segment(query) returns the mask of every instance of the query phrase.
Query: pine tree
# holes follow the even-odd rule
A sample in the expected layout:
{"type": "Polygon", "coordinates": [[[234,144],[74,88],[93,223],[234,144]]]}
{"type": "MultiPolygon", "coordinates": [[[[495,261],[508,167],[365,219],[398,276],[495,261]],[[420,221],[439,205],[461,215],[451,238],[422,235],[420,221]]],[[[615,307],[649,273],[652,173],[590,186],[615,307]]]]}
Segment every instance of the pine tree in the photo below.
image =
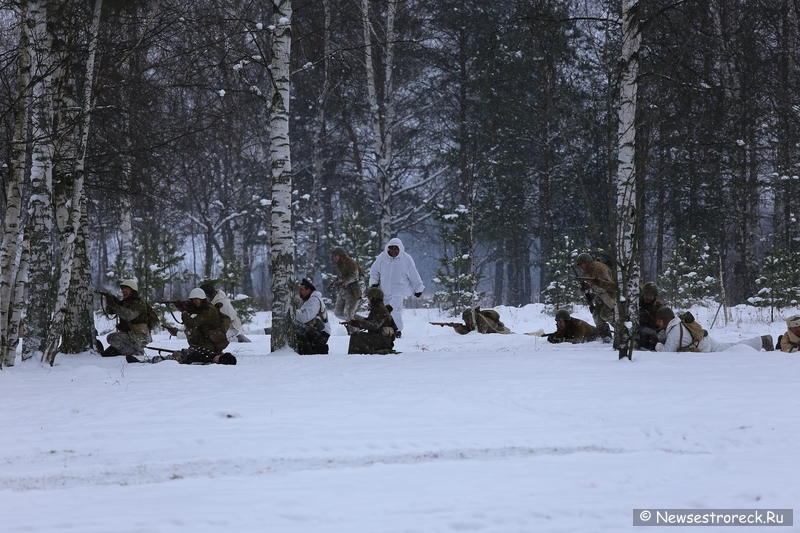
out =
{"type": "Polygon", "coordinates": [[[763,260],[762,273],[755,281],[759,289],[757,295],[750,297],[747,301],[751,304],[758,307],[769,307],[773,320],[775,310],[787,307],[796,307],[800,298],[800,252],[792,251],[779,246],[773,248],[763,260]]]}
{"type": "Polygon", "coordinates": [[[585,298],[579,289],[579,284],[575,279],[575,273],[571,268],[580,252],[576,247],[574,240],[568,236],[564,236],[564,246],[558,246],[554,247],[549,259],[544,263],[552,274],[550,282],[541,292],[541,300],[545,305],[545,310],[554,315],[557,310],[564,308],[572,311],[574,304],[586,304],[585,298]]]}
{"type": "Polygon", "coordinates": [[[665,301],[673,308],[687,308],[703,299],[717,296],[719,291],[719,283],[714,271],[718,262],[718,253],[712,249],[702,238],[696,235],[692,235],[689,240],[679,239],[671,256],[666,263],[658,284],[665,301]]]}
{"type": "Polygon", "coordinates": [[[477,271],[472,238],[473,232],[473,221],[469,208],[460,204],[449,208],[437,203],[432,208],[435,218],[440,221],[440,232],[445,254],[439,258],[440,266],[433,281],[443,287],[435,292],[433,302],[440,304],[441,308],[452,312],[454,317],[461,309],[473,307],[483,297],[484,293],[476,291],[482,277],[477,271]]]}

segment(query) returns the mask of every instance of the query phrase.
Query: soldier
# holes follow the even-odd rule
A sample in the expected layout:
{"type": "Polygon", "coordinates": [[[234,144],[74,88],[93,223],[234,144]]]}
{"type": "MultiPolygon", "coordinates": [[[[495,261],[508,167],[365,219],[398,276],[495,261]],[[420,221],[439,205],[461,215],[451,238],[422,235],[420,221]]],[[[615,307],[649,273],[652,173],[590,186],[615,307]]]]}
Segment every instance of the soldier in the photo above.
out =
{"type": "Polygon", "coordinates": [[[786,319],[787,328],[787,332],[779,337],[778,344],[782,352],[793,353],[800,351],[800,314],[796,314],[786,319]]]}
{"type": "Polygon", "coordinates": [[[655,350],[655,345],[658,343],[656,317],[656,312],[664,306],[663,300],[658,299],[658,288],[654,282],[647,282],[644,286],[639,299],[639,331],[636,343],[637,348],[651,351],[655,350]]]}
{"type": "Polygon", "coordinates": [[[222,326],[222,319],[217,308],[209,302],[205,293],[201,288],[194,288],[189,295],[189,301],[191,305],[188,309],[182,310],[181,320],[184,325],[186,337],[190,348],[203,348],[215,353],[220,353],[228,346],[227,336],[222,326]]]}
{"type": "Polygon", "coordinates": [[[105,293],[106,313],[117,317],[116,331],[107,336],[109,347],[104,349],[101,340],[96,340],[96,345],[102,356],[106,357],[124,355],[143,355],[145,346],[152,341],[148,320],[148,310],[146,302],[139,295],[137,282],[131,279],[127,279],[121,282],[120,287],[123,296],[122,300],[118,300],[115,296],[105,293]]]}
{"type": "Polygon", "coordinates": [[[390,308],[384,305],[384,295],[382,290],[376,287],[371,287],[366,294],[369,304],[369,315],[365,318],[357,315],[347,323],[349,325],[364,331],[358,331],[351,334],[348,350],[348,354],[382,354],[395,353],[393,349],[397,327],[392,317],[390,308]]]}
{"type": "Polygon", "coordinates": [[[127,356],[126,359],[128,363],[158,363],[167,360],[173,360],[181,364],[205,365],[210,364],[236,365],[237,361],[236,357],[229,353],[218,353],[201,348],[189,348],[173,351],[165,356],[159,355],[151,357],[138,358],[134,356],[127,356]]]}
{"type": "Polygon", "coordinates": [[[600,336],[597,328],[582,320],[577,318],[571,317],[569,311],[565,309],[561,309],[555,315],[557,331],[546,336],[549,343],[556,343],[569,342],[574,344],[594,341],[599,339],[600,336]]]}
{"type": "Polygon", "coordinates": [[[322,300],[321,294],[308,279],[303,278],[300,283],[298,291],[302,304],[295,314],[295,331],[297,342],[297,353],[301,355],[328,354],[328,340],[331,333],[331,328],[327,314],[327,310],[322,300]]]}
{"type": "Polygon", "coordinates": [[[376,259],[370,269],[370,287],[381,287],[388,306],[392,308],[392,316],[398,328],[396,338],[401,337],[403,327],[402,314],[404,298],[413,295],[418,298],[422,295],[424,285],[416,268],[413,258],[405,252],[403,242],[398,238],[393,238],[387,244],[385,249],[376,259]]]}
{"type": "Polygon", "coordinates": [[[700,352],[705,353],[723,351],[737,344],[747,345],[757,350],[763,349],[767,351],[774,350],[772,335],[758,336],[733,343],[720,343],[708,335],[706,331],[689,315],[676,316],[671,308],[663,307],[656,312],[657,326],[660,331],[659,340],[655,347],[656,352],[700,352]]]}
{"type": "Polygon", "coordinates": [[[336,302],[334,310],[334,315],[341,320],[348,321],[352,319],[362,297],[364,273],[360,265],[344,251],[342,247],[333,248],[332,255],[333,260],[336,264],[337,272],[336,278],[326,287],[329,292],[336,290],[336,302]]]}
{"type": "Polygon", "coordinates": [[[593,259],[589,253],[580,253],[575,262],[585,275],[581,280],[582,289],[590,292],[592,296],[591,303],[593,319],[603,342],[610,343],[612,339],[609,323],[613,321],[615,304],[616,284],[612,279],[611,270],[603,263],[593,259]]]}
{"type": "Polygon", "coordinates": [[[456,332],[463,335],[475,330],[482,334],[496,333],[507,334],[513,333],[500,321],[500,317],[498,312],[494,310],[482,310],[478,307],[471,309],[466,309],[461,315],[466,325],[454,325],[453,327],[456,332]],[[473,323],[473,315],[476,319],[473,323]]]}
{"type": "Polygon", "coordinates": [[[222,315],[224,315],[231,321],[225,333],[229,342],[251,342],[248,338],[241,333],[242,329],[242,323],[227,294],[220,289],[217,289],[213,283],[207,282],[199,286],[201,287],[210,303],[216,307],[222,315]]]}

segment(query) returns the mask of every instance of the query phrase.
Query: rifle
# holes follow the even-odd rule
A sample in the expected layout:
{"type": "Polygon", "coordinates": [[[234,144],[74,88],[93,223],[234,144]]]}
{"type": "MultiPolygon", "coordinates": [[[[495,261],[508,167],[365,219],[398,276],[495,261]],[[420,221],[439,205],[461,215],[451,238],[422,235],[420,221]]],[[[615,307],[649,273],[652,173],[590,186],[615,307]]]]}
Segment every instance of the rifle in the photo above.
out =
{"type": "Polygon", "coordinates": [[[159,301],[156,303],[163,304],[168,306],[173,305],[178,311],[189,311],[193,306],[192,301],[184,300],[174,300],[170,301],[159,301]]]}
{"type": "Polygon", "coordinates": [[[155,350],[159,352],[159,354],[162,352],[172,353],[176,353],[182,351],[180,350],[174,350],[163,348],[151,346],[147,346],[144,348],[155,350]]]}
{"type": "Polygon", "coordinates": [[[461,323],[453,322],[428,322],[433,325],[437,325],[443,327],[449,326],[450,327],[454,327],[458,326],[461,327],[465,327],[465,325],[461,323]]]}
{"type": "Polygon", "coordinates": [[[588,278],[584,276],[580,276],[575,269],[574,264],[572,267],[575,278],[580,284],[580,290],[584,295],[587,301],[588,306],[591,313],[594,311],[593,295],[591,294],[591,290],[589,286],[588,281],[592,281],[592,278],[588,278]]]}
{"type": "Polygon", "coordinates": [[[118,298],[114,295],[106,291],[94,290],[95,293],[99,294],[107,299],[111,299],[114,301],[118,301],[118,298]]]}

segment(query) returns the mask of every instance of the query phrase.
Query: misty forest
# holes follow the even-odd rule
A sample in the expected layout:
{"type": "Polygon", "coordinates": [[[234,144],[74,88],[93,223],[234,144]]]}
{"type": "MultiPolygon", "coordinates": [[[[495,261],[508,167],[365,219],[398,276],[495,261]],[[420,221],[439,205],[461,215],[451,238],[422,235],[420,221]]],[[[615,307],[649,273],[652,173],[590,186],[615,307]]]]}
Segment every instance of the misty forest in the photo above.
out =
{"type": "MultiPolygon", "coordinates": [[[[618,285],[616,334],[636,326],[639,289],[645,281],[656,281],[666,302],[679,309],[703,300],[724,307],[745,303],[776,309],[796,305],[800,294],[800,5],[797,0],[210,0],[0,0],[0,177],[2,181],[0,273],[0,366],[12,365],[22,335],[21,358],[53,364],[56,355],[93,350],[98,289],[116,292],[122,279],[135,278],[148,301],[185,297],[192,288],[209,279],[256,310],[272,310],[272,350],[293,344],[291,325],[298,279],[306,277],[323,287],[334,271],[330,251],[340,245],[366,269],[390,238],[400,236],[427,284],[421,303],[459,312],[468,305],[519,306],[542,301],[553,309],[582,302],[573,268],[577,255],[586,251],[611,266],[618,285]]],[[[626,338],[615,338],[615,349],[628,350],[626,338]]]]}

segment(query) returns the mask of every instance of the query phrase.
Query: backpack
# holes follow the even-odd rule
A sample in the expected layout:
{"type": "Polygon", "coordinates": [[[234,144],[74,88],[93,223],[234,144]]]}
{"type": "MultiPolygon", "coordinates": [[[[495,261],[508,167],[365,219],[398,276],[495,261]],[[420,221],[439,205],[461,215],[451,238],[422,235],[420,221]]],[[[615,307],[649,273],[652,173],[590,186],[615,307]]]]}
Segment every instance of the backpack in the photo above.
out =
{"type": "Polygon", "coordinates": [[[688,311],[677,316],[681,319],[681,325],[685,327],[690,333],[693,341],[689,346],[681,347],[682,341],[683,329],[680,330],[681,337],[679,343],[679,351],[689,351],[698,352],[700,351],[698,347],[699,344],[708,333],[703,329],[699,323],[695,321],[694,316],[688,311]]]}

